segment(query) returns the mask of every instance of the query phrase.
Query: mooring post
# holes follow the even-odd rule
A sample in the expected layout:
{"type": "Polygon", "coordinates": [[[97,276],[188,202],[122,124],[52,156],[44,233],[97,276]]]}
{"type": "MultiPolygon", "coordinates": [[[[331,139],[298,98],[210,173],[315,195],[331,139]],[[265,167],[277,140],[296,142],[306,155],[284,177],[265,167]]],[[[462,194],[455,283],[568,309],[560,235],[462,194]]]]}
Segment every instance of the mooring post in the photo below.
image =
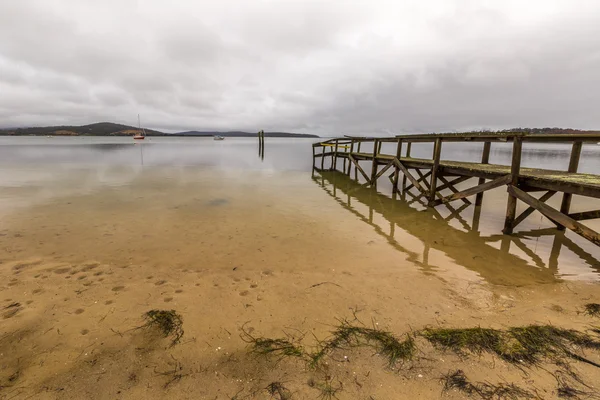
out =
{"type": "MultiPolygon", "coordinates": [[[[568,172],[572,173],[576,173],[578,169],[582,147],[582,141],[575,141],[572,146],[570,160],[568,168],[568,172]]],[[[563,196],[561,205],[560,212],[566,215],[569,214],[572,197],[572,193],[564,193],[563,196]]],[[[562,225],[558,225],[557,227],[559,230],[563,230],[566,228],[562,225]]]]}
{"type": "Polygon", "coordinates": [[[315,147],[313,144],[312,149],[313,162],[312,167],[313,165],[313,170],[314,172],[315,162],[316,155],[315,152],[315,147]]]}
{"type": "Polygon", "coordinates": [[[433,163],[431,173],[430,188],[430,192],[428,198],[429,202],[429,206],[432,207],[435,200],[437,187],[437,177],[438,173],[441,154],[442,142],[442,138],[437,138],[434,143],[433,156],[433,163]]]}
{"type": "MultiPolygon", "coordinates": [[[[513,145],[511,169],[511,181],[509,185],[513,186],[517,186],[518,184],[519,173],[521,161],[522,145],[522,136],[515,136],[513,139],[513,145]]],[[[503,231],[504,234],[511,234],[513,231],[513,225],[516,213],[517,199],[513,194],[509,193],[507,204],[507,209],[505,223],[503,231]]]]}
{"type": "MultiPolygon", "coordinates": [[[[396,165],[395,164],[395,169],[393,181],[393,188],[392,192],[393,194],[397,193],[398,189],[399,169],[400,168],[396,165]]],[[[397,148],[396,157],[399,162],[400,162],[401,157],[402,143],[402,139],[398,139],[397,144],[397,148]]]]}
{"type": "MultiPolygon", "coordinates": [[[[489,158],[491,146],[491,141],[485,141],[484,144],[481,163],[484,164],[488,164],[489,162],[489,158]]],[[[483,198],[484,192],[480,192],[476,196],[475,206],[481,206],[483,198]]],[[[486,179],[482,178],[479,178],[478,185],[484,184],[485,180],[486,179]]]]}
{"type": "Polygon", "coordinates": [[[371,176],[371,185],[376,186],[376,177],[378,164],[377,163],[377,158],[379,147],[379,140],[374,138],[373,157],[372,167],[371,176]]]}

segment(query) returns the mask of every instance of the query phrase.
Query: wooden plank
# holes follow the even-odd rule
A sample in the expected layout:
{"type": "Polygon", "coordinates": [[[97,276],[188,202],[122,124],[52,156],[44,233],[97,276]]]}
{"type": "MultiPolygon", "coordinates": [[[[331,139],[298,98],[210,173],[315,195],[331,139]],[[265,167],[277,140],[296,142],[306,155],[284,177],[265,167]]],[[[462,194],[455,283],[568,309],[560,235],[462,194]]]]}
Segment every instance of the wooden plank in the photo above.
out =
{"type": "Polygon", "coordinates": [[[375,177],[375,180],[379,179],[388,169],[394,165],[394,163],[392,159],[383,169],[379,171],[375,177]]]}
{"type": "Polygon", "coordinates": [[[419,183],[413,176],[409,171],[398,159],[394,158],[393,162],[394,162],[403,173],[406,178],[410,180],[413,185],[423,194],[427,194],[427,192],[419,183]]]}
{"type": "MultiPolygon", "coordinates": [[[[513,146],[511,168],[511,186],[517,186],[519,177],[519,173],[521,161],[522,143],[521,137],[516,137],[515,136],[513,146]]],[[[508,234],[512,233],[513,229],[513,224],[516,214],[517,198],[511,194],[508,198],[506,215],[503,233],[508,234]]]]}
{"type": "Polygon", "coordinates": [[[593,211],[588,211],[576,213],[569,214],[568,216],[574,220],[578,221],[591,219],[595,219],[600,218],[600,210],[595,210],[593,211]]]}
{"type": "MultiPolygon", "coordinates": [[[[431,175],[431,170],[429,171],[423,175],[419,175],[421,176],[418,180],[419,182],[423,181],[431,175]]],[[[412,183],[405,188],[405,190],[409,190],[413,188],[414,186],[412,183]]],[[[415,170],[418,171],[418,169],[415,170]]]]}
{"type": "MultiPolygon", "coordinates": [[[[455,188],[456,187],[442,176],[439,176],[438,179],[444,183],[445,187],[446,188],[450,189],[453,193],[457,193],[460,191],[459,190],[455,188]]],[[[471,202],[466,198],[462,198],[461,200],[466,204],[471,204],[471,202]]],[[[438,189],[438,193],[439,192],[443,191],[442,187],[441,185],[438,189]]]]}
{"type": "MultiPolygon", "coordinates": [[[[582,147],[582,141],[574,142],[572,146],[570,160],[568,168],[568,172],[572,173],[576,173],[578,168],[582,147]]],[[[564,214],[569,214],[572,197],[572,193],[564,193],[563,196],[560,209],[560,212],[564,214]]],[[[564,230],[564,226],[559,226],[558,229],[560,230],[564,230]]]]}
{"type": "MultiPolygon", "coordinates": [[[[532,213],[536,210],[535,209],[534,207],[529,207],[524,211],[514,220],[513,224],[513,228],[517,226],[524,220],[532,213]]],[[[548,191],[538,199],[540,200],[538,201],[545,202],[549,199],[555,194],[556,194],[556,191],[548,191]]]]}
{"type": "Polygon", "coordinates": [[[475,186],[459,192],[453,194],[449,196],[434,202],[436,206],[443,203],[447,203],[485,191],[493,189],[506,184],[510,183],[512,178],[511,175],[505,175],[505,176],[498,178],[480,185],[475,186]]]}
{"type": "MultiPolygon", "coordinates": [[[[491,147],[491,141],[486,141],[488,142],[484,142],[484,144],[481,163],[484,164],[488,164],[489,162],[489,158],[491,147]]],[[[476,206],[480,206],[482,205],[483,197],[483,192],[477,195],[475,203],[476,206]]],[[[480,185],[486,182],[484,178],[480,178],[478,184],[480,185]]]]}
{"type": "Polygon", "coordinates": [[[439,171],[439,165],[441,156],[442,142],[442,138],[437,138],[434,143],[433,156],[433,164],[431,170],[430,191],[428,199],[431,207],[432,206],[436,196],[437,190],[437,178],[439,171]]]}
{"type": "Polygon", "coordinates": [[[454,180],[448,182],[448,184],[444,184],[440,186],[439,185],[438,191],[440,191],[440,192],[448,188],[450,188],[450,185],[454,186],[467,180],[473,178],[469,176],[459,176],[459,177],[454,179],[454,180]]]}
{"type": "Polygon", "coordinates": [[[354,164],[355,165],[357,170],[358,170],[367,181],[369,184],[370,182],[369,178],[368,176],[363,169],[359,164],[359,162],[351,155],[350,154],[349,158],[354,164]]]}
{"type": "Polygon", "coordinates": [[[509,193],[516,198],[517,198],[531,206],[553,221],[564,226],[587,239],[600,247],[600,234],[557,210],[541,202],[537,199],[525,192],[514,186],[510,185],[508,188],[509,193]]]}

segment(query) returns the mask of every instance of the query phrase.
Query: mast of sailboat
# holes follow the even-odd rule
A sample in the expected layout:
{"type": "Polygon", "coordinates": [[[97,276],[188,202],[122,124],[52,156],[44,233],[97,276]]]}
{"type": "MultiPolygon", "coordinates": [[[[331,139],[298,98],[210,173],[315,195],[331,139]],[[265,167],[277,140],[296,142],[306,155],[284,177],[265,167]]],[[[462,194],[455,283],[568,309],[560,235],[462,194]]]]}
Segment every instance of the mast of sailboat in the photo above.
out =
{"type": "Polygon", "coordinates": [[[147,135],[145,134],[145,130],[141,127],[140,114],[138,114],[138,127],[141,132],[142,136],[143,136],[147,135]]]}

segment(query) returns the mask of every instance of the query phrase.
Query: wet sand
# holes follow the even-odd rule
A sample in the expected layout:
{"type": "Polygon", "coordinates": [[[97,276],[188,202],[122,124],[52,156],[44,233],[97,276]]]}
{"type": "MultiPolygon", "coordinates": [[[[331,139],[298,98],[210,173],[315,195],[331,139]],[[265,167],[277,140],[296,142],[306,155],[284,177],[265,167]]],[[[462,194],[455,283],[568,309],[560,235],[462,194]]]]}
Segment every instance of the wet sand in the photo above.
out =
{"type": "MultiPolygon", "coordinates": [[[[369,350],[351,349],[334,354],[323,368],[311,369],[301,360],[258,358],[250,354],[243,330],[257,337],[303,336],[303,346],[312,347],[327,336],[340,319],[356,317],[366,325],[393,332],[398,336],[427,327],[505,327],[549,323],[565,328],[584,330],[600,321],[581,313],[584,303],[600,302],[594,258],[582,269],[576,269],[579,257],[564,255],[557,261],[582,272],[564,280],[557,270],[531,265],[513,243],[514,254],[483,243],[459,229],[399,208],[387,213],[391,206],[374,192],[368,201],[357,188],[350,206],[344,207],[306,173],[180,168],[122,168],[100,178],[91,170],[70,171],[53,185],[16,186],[3,198],[0,216],[0,334],[0,398],[80,399],[85,398],[112,399],[219,399],[280,398],[266,390],[271,382],[282,382],[295,399],[325,398],[319,388],[326,383],[337,389],[337,399],[464,398],[464,394],[452,390],[443,394],[439,377],[451,370],[462,369],[472,380],[514,383],[536,391],[540,398],[557,398],[556,378],[540,368],[522,369],[487,355],[460,357],[419,342],[419,352],[411,364],[389,369],[385,361],[369,350]],[[153,309],[175,309],[183,318],[184,337],[174,346],[151,329],[138,328],[144,324],[143,313],[153,309]],[[391,219],[397,221],[392,238],[386,233],[391,219]],[[427,232],[426,236],[414,236],[414,231],[427,232]],[[368,203],[375,209],[370,219],[368,203]]],[[[596,393],[600,369],[577,362],[577,371],[596,393]]],[[[588,358],[600,363],[600,353],[589,352],[588,358]]],[[[342,192],[347,186],[329,186],[324,188],[342,192]]]]}

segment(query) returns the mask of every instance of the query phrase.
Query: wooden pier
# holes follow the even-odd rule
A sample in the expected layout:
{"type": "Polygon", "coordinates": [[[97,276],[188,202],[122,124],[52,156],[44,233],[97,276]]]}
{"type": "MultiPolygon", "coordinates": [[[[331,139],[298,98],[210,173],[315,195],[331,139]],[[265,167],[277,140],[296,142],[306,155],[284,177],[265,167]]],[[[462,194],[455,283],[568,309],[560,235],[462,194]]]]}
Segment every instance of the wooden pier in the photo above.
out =
{"type": "Polygon", "coordinates": [[[388,177],[392,184],[393,194],[400,190],[400,174],[402,174],[402,192],[417,190],[419,198],[425,198],[430,208],[456,201],[471,204],[469,197],[475,196],[475,206],[481,206],[484,192],[506,185],[509,194],[503,233],[509,234],[532,213],[537,210],[556,224],[558,229],[570,229],[600,247],[600,234],[579,221],[600,218],[600,209],[570,214],[571,196],[576,195],[600,199],[600,175],[577,173],[582,148],[586,144],[597,145],[600,141],[600,134],[533,134],[512,132],[499,134],[439,134],[405,135],[386,138],[364,137],[348,137],[336,138],[313,144],[313,167],[317,170],[325,170],[325,158],[332,157],[328,170],[339,170],[349,176],[354,168],[354,177],[358,180],[358,173],[365,181],[364,186],[376,186],[379,179],[392,169],[388,177]],[[570,160],[566,171],[521,167],[522,143],[567,143],[571,145],[570,160]],[[449,142],[467,142],[482,143],[481,162],[468,162],[442,159],[442,145],[449,142]],[[512,144],[511,165],[493,164],[489,162],[491,147],[494,142],[512,144]],[[431,158],[411,158],[411,151],[416,144],[428,144],[433,146],[431,158]],[[563,194],[559,211],[545,203],[556,194],[563,194]],[[476,185],[460,190],[456,186],[473,178],[478,180],[476,185]],[[518,201],[523,202],[529,207],[516,216],[518,201]],[[383,145],[394,150],[388,153],[382,152],[383,145]],[[539,197],[534,197],[531,192],[543,192],[539,197]]]}

